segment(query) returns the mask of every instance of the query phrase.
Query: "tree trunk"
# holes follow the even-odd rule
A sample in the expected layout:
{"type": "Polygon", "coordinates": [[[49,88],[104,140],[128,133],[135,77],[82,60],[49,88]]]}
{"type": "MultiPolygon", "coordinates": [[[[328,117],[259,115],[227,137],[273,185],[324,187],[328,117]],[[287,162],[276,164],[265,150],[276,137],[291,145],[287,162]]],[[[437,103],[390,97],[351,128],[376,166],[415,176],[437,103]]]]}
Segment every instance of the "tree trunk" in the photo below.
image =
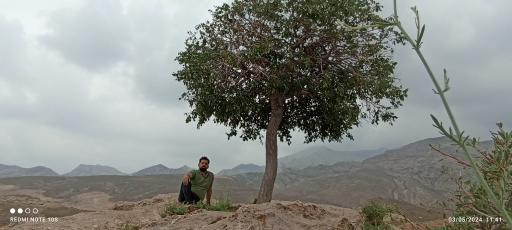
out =
{"type": "Polygon", "coordinates": [[[271,98],[271,115],[270,120],[267,127],[265,145],[266,143],[266,165],[265,170],[256,202],[257,203],[263,203],[272,201],[272,196],[274,185],[275,180],[277,175],[277,159],[278,161],[277,155],[278,151],[277,142],[277,132],[281,123],[283,117],[284,111],[284,107],[285,97],[282,95],[274,94],[271,98]]]}

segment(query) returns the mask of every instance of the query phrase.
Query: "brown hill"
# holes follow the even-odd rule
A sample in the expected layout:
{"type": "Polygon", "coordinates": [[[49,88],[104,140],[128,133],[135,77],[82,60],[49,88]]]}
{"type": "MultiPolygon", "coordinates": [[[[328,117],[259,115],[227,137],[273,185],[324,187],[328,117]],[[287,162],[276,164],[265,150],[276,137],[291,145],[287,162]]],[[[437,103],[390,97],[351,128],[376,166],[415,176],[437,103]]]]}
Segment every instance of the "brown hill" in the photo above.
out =
{"type": "MultiPolygon", "coordinates": [[[[356,208],[365,205],[368,201],[376,199],[383,199],[394,203],[407,212],[408,217],[412,219],[434,219],[442,216],[440,202],[446,202],[450,204],[449,200],[456,189],[454,179],[461,175],[471,178],[471,172],[431,148],[431,145],[446,153],[452,154],[462,160],[466,159],[458,149],[446,138],[430,138],[403,146],[397,149],[387,151],[380,155],[369,158],[361,162],[339,162],[333,165],[322,165],[296,170],[290,169],[281,171],[277,176],[274,198],[282,200],[294,200],[299,199],[317,203],[330,204],[346,207],[356,208]]],[[[239,183],[257,189],[262,175],[252,173],[232,176],[239,183]]],[[[480,142],[480,147],[485,150],[491,147],[491,142],[480,142]]]]}

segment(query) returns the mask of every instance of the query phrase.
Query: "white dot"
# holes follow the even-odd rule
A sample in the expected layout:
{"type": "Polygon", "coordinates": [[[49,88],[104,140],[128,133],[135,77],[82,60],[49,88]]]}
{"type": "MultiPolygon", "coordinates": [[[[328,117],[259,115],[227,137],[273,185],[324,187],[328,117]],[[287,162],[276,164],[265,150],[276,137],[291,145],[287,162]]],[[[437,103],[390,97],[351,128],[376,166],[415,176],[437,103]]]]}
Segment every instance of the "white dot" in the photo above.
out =
{"type": "Polygon", "coordinates": [[[18,208],[18,213],[21,214],[23,213],[23,209],[22,208],[18,208]]]}
{"type": "Polygon", "coordinates": [[[11,208],[10,211],[11,214],[13,214],[17,211],[13,208],[11,208]]]}

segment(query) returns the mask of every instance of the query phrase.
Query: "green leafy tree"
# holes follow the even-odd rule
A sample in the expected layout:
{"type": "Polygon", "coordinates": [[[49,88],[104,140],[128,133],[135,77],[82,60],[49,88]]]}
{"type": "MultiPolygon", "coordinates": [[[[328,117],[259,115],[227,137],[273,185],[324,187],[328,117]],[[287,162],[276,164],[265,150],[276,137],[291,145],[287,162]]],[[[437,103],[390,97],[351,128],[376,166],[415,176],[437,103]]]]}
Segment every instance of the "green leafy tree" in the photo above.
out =
{"type": "Polygon", "coordinates": [[[239,136],[245,141],[264,138],[261,132],[265,129],[266,167],[256,203],[270,202],[277,171],[277,140],[291,142],[291,131],[298,130],[305,133],[305,143],[316,141],[341,141],[344,137],[353,138],[348,130],[366,120],[373,124],[393,121],[397,118],[392,111],[401,105],[408,91],[396,83],[393,74],[396,63],[391,59],[392,45],[402,42],[402,38],[391,28],[368,28],[353,31],[345,28],[370,25],[391,21],[378,16],[382,6],[372,0],[245,0],[236,0],[230,4],[224,4],[211,11],[212,19],[198,25],[185,42],[186,48],[175,58],[183,67],[173,75],[187,87],[180,99],[187,101],[192,109],[187,115],[186,122],[196,121],[199,128],[209,120],[229,127],[228,137],[239,136]]]}

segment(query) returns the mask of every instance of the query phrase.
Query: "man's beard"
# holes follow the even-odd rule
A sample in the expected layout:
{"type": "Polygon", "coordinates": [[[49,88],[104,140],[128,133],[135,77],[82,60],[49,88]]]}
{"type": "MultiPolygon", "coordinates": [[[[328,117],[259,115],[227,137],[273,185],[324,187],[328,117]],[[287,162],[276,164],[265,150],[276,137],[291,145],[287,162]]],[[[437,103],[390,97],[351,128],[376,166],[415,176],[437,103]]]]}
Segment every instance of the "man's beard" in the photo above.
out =
{"type": "Polygon", "coordinates": [[[205,172],[206,172],[207,169],[205,168],[200,168],[200,171],[205,172]]]}

